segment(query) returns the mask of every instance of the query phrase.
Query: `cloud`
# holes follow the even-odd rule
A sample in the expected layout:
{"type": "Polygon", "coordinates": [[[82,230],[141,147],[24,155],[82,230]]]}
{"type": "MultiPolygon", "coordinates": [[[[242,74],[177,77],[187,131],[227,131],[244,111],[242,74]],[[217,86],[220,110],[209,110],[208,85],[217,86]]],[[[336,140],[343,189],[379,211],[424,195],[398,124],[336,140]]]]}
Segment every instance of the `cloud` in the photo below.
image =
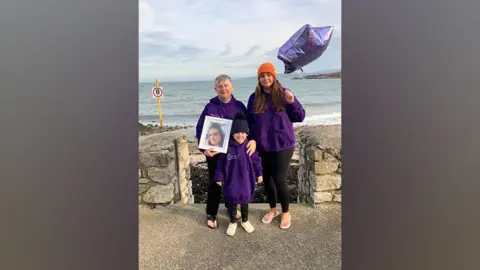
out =
{"type": "Polygon", "coordinates": [[[274,63],[279,72],[283,72],[283,64],[276,58],[277,50],[294,32],[307,23],[315,26],[332,25],[336,27],[331,45],[320,59],[308,66],[305,71],[323,69],[340,68],[341,29],[341,0],[303,0],[298,3],[288,0],[233,0],[229,1],[217,0],[199,0],[153,1],[139,0],[140,81],[151,81],[157,78],[161,80],[197,80],[210,79],[221,73],[227,73],[234,77],[247,77],[255,75],[258,65],[267,60],[274,63]]]}
{"type": "Polygon", "coordinates": [[[250,56],[254,54],[256,54],[254,53],[260,50],[260,46],[256,45],[253,45],[255,46],[251,46],[253,47],[245,53],[244,56],[250,56]]]}

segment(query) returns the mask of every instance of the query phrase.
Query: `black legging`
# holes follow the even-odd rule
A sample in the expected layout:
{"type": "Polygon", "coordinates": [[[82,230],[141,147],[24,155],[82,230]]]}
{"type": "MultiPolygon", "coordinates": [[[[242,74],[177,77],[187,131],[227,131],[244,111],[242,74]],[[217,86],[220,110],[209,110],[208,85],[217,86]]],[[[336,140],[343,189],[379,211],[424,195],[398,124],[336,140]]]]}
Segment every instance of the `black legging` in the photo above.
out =
{"type": "MultiPolygon", "coordinates": [[[[237,213],[238,205],[236,204],[226,204],[228,210],[229,218],[231,223],[236,223],[237,221],[237,213]]],[[[248,204],[241,204],[240,207],[241,212],[242,222],[247,222],[248,220],[248,204]]]]}
{"type": "Polygon", "coordinates": [[[263,176],[265,187],[265,192],[269,202],[270,208],[276,208],[277,194],[282,208],[282,212],[285,213],[289,211],[290,196],[287,183],[287,175],[294,149],[292,148],[277,152],[266,152],[260,153],[262,160],[263,176]]]}
{"type": "MultiPolygon", "coordinates": [[[[219,153],[212,158],[208,158],[207,161],[208,170],[209,184],[207,194],[207,201],[206,214],[208,215],[217,216],[221,197],[221,192],[222,188],[214,180],[215,173],[217,166],[217,162],[219,153]]],[[[227,204],[224,205],[227,207],[227,204]]]]}

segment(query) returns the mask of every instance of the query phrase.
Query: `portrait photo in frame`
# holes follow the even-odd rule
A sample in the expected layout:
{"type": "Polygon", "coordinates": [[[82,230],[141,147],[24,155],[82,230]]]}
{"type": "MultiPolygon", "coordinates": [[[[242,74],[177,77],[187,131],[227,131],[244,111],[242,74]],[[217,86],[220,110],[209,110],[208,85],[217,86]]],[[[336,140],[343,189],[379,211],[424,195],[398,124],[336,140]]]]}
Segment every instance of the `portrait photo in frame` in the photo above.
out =
{"type": "Polygon", "coordinates": [[[233,121],[228,119],[206,116],[204,122],[200,140],[199,141],[199,148],[203,150],[212,149],[215,151],[222,153],[227,153],[228,145],[230,137],[230,133],[233,121]]]}

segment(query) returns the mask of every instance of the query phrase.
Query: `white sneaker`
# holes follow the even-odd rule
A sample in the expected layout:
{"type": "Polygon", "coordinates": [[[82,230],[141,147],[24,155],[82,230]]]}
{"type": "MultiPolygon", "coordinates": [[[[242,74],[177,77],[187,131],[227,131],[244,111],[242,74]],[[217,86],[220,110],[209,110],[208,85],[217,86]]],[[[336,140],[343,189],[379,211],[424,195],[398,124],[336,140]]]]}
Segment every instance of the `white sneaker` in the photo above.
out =
{"type": "Polygon", "coordinates": [[[241,225],[245,230],[248,233],[252,233],[254,230],[254,228],[249,221],[245,222],[242,222],[241,225]]]}
{"type": "Polygon", "coordinates": [[[235,233],[237,228],[237,223],[230,223],[227,229],[226,234],[230,236],[234,236],[235,233]]]}

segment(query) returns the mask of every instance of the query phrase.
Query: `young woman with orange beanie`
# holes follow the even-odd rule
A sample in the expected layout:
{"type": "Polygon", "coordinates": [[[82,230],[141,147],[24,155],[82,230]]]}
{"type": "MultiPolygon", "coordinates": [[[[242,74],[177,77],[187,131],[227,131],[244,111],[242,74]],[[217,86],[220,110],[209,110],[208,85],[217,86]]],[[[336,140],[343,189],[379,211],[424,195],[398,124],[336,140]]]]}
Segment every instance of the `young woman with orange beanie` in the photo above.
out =
{"type": "Polygon", "coordinates": [[[265,188],[271,210],[262,218],[262,223],[270,223],[276,216],[280,214],[276,208],[277,194],[281,204],[282,211],[280,228],[285,229],[289,228],[291,224],[291,217],[289,211],[289,204],[290,198],[287,183],[287,174],[293,154],[295,145],[295,135],[293,125],[294,122],[303,122],[305,115],[305,111],[302,106],[292,92],[282,86],[277,79],[277,75],[274,67],[272,63],[263,63],[259,68],[257,73],[258,81],[255,91],[249,98],[247,107],[248,117],[248,121],[250,126],[251,136],[257,143],[257,150],[262,158],[263,176],[265,188]]]}

